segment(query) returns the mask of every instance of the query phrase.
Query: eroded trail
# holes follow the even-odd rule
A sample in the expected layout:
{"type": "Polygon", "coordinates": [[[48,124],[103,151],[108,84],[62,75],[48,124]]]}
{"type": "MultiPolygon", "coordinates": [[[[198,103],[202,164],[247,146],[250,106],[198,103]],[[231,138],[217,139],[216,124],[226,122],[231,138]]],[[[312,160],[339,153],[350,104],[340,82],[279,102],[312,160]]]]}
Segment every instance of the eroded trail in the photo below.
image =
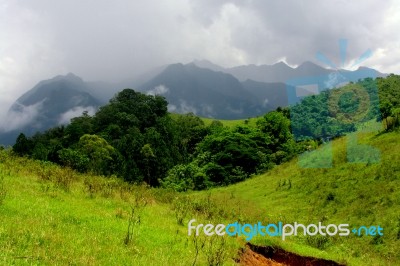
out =
{"type": "Polygon", "coordinates": [[[239,264],[245,266],[253,266],[257,265],[264,266],[345,266],[345,264],[340,264],[334,261],[304,256],[289,252],[277,247],[268,247],[259,246],[249,243],[248,242],[246,246],[242,251],[241,256],[240,254],[239,264]]]}

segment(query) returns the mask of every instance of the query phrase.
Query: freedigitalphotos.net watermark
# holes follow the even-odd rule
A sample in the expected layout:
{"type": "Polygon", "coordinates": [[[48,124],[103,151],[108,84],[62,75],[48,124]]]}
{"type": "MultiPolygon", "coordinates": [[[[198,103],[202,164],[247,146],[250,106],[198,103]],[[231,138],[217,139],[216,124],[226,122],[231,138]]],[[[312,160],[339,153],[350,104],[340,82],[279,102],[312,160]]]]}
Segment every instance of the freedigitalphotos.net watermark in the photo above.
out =
{"type": "Polygon", "coordinates": [[[243,224],[236,222],[225,225],[226,224],[208,224],[196,223],[196,219],[191,219],[188,224],[188,234],[189,236],[193,234],[197,236],[203,234],[207,236],[211,236],[215,235],[222,236],[226,235],[234,237],[235,236],[244,236],[247,242],[257,236],[281,237],[282,240],[286,240],[289,236],[297,236],[301,235],[308,236],[334,236],[338,235],[343,237],[351,235],[351,234],[359,236],[365,235],[366,236],[383,236],[383,229],[380,225],[374,226],[362,226],[351,228],[349,224],[330,224],[324,225],[321,221],[317,224],[310,224],[306,225],[295,222],[293,224],[289,224],[281,222],[275,223],[270,223],[265,225],[261,222],[254,224],[249,224],[247,223],[243,224]]]}

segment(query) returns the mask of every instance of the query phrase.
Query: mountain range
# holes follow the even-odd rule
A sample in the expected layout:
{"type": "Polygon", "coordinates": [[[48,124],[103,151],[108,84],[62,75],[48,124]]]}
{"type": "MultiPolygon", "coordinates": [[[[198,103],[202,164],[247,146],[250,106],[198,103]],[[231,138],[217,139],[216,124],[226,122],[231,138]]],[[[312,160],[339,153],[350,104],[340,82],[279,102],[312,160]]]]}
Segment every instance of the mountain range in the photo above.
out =
{"type": "MultiPolygon", "coordinates": [[[[298,78],[307,77],[319,77],[328,78],[333,74],[341,75],[351,73],[349,81],[356,81],[371,74],[377,77],[386,75],[372,69],[360,68],[354,71],[326,69],[311,62],[306,62],[294,68],[282,62],[271,65],[248,65],[229,68],[224,68],[205,60],[196,60],[191,63],[185,64],[178,63],[159,67],[147,73],[117,83],[97,82],[87,82],[72,73],[40,82],[35,86],[17,99],[8,112],[5,124],[9,126],[0,133],[0,143],[6,145],[14,143],[17,136],[20,132],[31,135],[38,131],[42,131],[55,126],[65,124],[73,117],[81,115],[84,110],[94,114],[98,107],[107,103],[118,91],[129,87],[147,94],[160,95],[165,96],[169,104],[169,112],[186,113],[191,112],[199,116],[220,119],[241,119],[261,115],[278,107],[288,106],[287,90],[292,88],[287,81],[298,78]]],[[[304,95],[313,93],[305,90],[304,95]]]]}

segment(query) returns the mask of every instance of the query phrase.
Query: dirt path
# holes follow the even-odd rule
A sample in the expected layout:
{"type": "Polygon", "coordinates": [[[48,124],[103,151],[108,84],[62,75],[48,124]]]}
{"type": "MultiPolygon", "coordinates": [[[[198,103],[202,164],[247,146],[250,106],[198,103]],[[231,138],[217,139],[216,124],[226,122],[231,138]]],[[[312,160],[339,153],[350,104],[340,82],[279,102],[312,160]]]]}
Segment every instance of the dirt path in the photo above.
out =
{"type": "Polygon", "coordinates": [[[282,264],[277,262],[270,259],[268,259],[261,255],[253,251],[247,246],[243,252],[240,257],[239,264],[239,265],[248,266],[283,266],[286,264],[282,264]]]}
{"type": "Polygon", "coordinates": [[[257,246],[247,242],[246,246],[240,255],[239,264],[245,266],[253,266],[257,265],[264,266],[345,266],[345,264],[340,264],[336,262],[330,260],[318,259],[319,258],[301,256],[297,254],[286,251],[280,248],[274,247],[269,247],[257,246]]]}

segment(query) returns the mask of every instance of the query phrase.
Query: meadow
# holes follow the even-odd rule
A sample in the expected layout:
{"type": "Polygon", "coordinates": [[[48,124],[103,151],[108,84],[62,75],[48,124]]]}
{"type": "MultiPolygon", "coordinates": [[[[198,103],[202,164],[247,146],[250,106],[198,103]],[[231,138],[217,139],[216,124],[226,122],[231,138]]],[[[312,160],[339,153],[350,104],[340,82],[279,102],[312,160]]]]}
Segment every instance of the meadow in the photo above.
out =
{"type": "Polygon", "coordinates": [[[78,173],[70,169],[53,164],[15,156],[8,150],[1,150],[0,158],[0,263],[6,265],[235,265],[246,242],[244,237],[224,237],[188,236],[187,227],[188,220],[195,219],[200,223],[253,223],[260,221],[267,223],[281,221],[285,223],[348,223],[351,227],[365,225],[379,225],[384,228],[384,236],[362,236],[350,235],[346,237],[298,236],[289,237],[284,241],[276,237],[255,237],[250,242],[262,246],[275,246],[301,255],[329,259],[348,265],[400,265],[398,248],[400,240],[400,153],[399,132],[379,133],[366,133],[359,130],[357,134],[358,144],[368,145],[379,151],[379,158],[365,162],[349,162],[349,136],[334,140],[331,144],[333,155],[332,168],[305,168],[300,165],[298,157],[280,165],[263,174],[254,176],[237,184],[203,191],[178,193],[165,189],[129,184],[115,177],[107,177],[78,173]]]}

